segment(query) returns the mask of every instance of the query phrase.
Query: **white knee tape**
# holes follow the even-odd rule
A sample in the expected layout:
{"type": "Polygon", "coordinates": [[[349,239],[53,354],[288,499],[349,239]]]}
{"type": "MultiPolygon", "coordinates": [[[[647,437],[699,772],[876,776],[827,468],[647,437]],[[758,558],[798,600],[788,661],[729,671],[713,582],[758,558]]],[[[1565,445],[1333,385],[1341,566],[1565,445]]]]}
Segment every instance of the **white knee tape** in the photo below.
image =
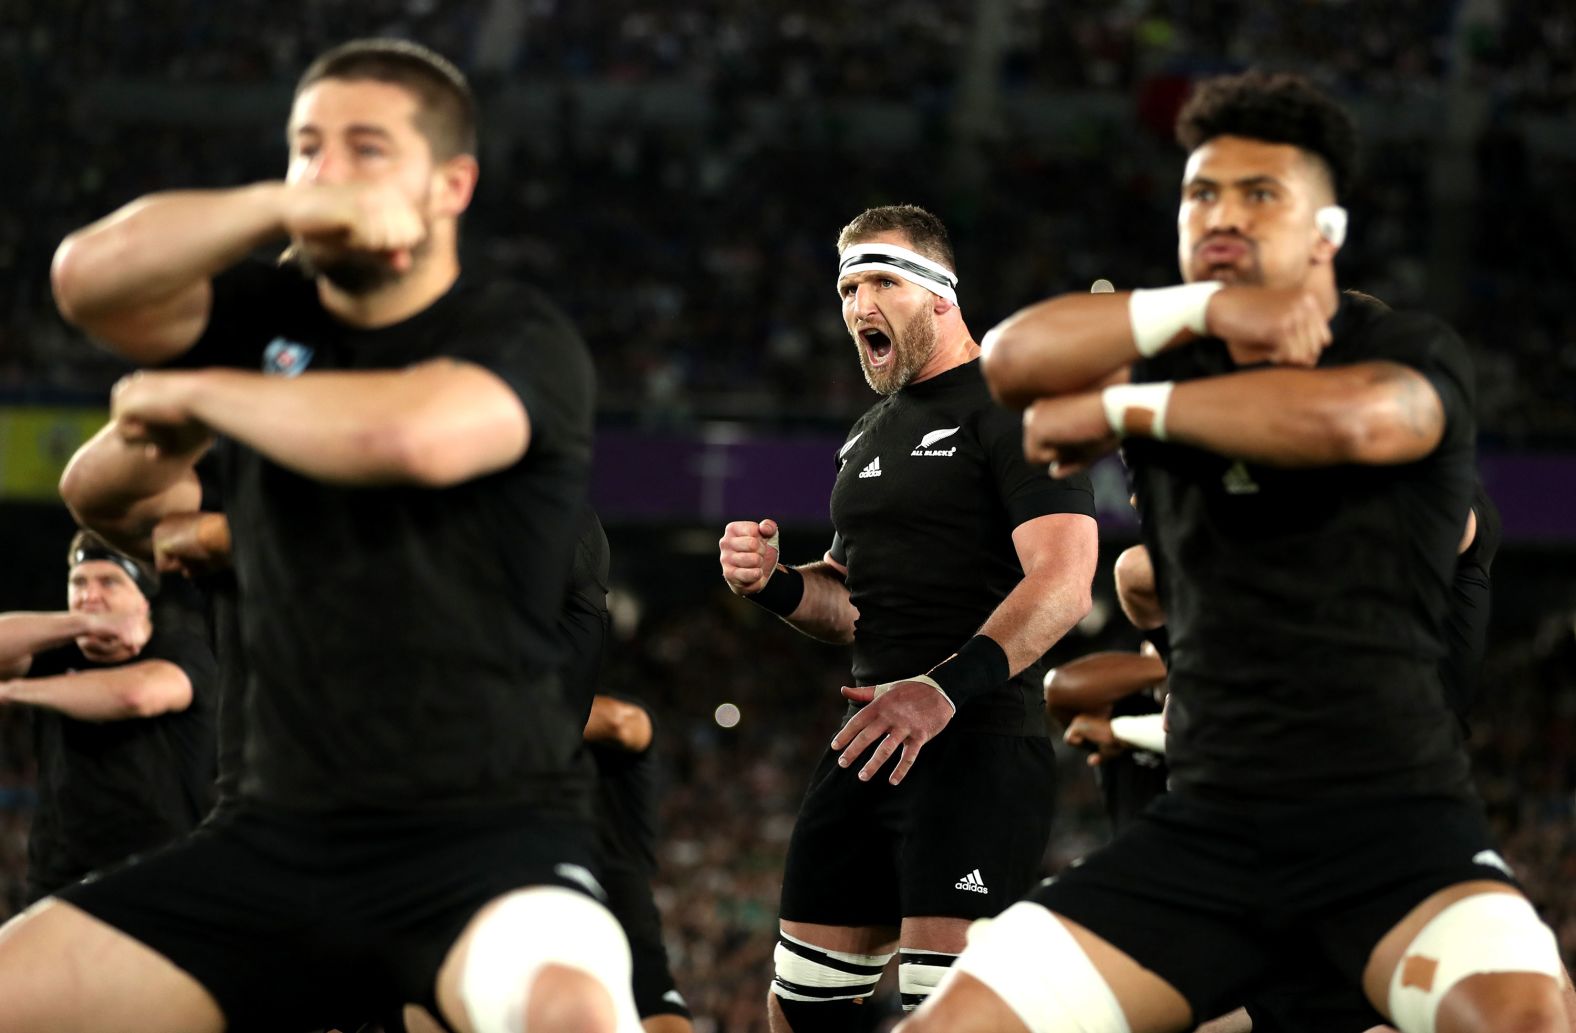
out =
{"type": "Polygon", "coordinates": [[[637,1033],[640,1028],[632,997],[630,950],[620,925],[607,909],[585,895],[561,887],[544,886],[516,891],[503,898],[473,930],[461,978],[460,995],[475,1033],[526,1033],[525,1020],[531,985],[544,965],[556,964],[581,970],[601,983],[612,997],[618,1016],[618,1031],[637,1033]]]}
{"type": "Polygon", "coordinates": [[[1126,1017],[1107,983],[1059,919],[1042,905],[1024,901],[1013,905],[992,921],[975,923],[970,932],[969,945],[949,971],[967,973],[997,994],[1033,1033],[1131,1033],[1126,1017]]]}
{"type": "Polygon", "coordinates": [[[1460,981],[1475,974],[1502,972],[1535,972],[1559,979],[1562,971],[1555,935],[1538,917],[1531,904],[1517,893],[1488,892],[1466,897],[1448,906],[1423,927],[1407,948],[1391,979],[1388,1000],[1392,1020],[1403,1033],[1433,1033],[1440,1000],[1460,981]]]}
{"type": "Polygon", "coordinates": [[[866,997],[873,992],[885,966],[893,956],[893,952],[871,955],[825,949],[780,932],[780,939],[775,949],[773,992],[782,999],[805,1002],[822,1002],[866,997]]]}
{"type": "Polygon", "coordinates": [[[905,948],[901,951],[899,969],[899,986],[901,1005],[904,1011],[910,1011],[922,1004],[940,985],[958,955],[949,953],[910,948],[905,948]]]}

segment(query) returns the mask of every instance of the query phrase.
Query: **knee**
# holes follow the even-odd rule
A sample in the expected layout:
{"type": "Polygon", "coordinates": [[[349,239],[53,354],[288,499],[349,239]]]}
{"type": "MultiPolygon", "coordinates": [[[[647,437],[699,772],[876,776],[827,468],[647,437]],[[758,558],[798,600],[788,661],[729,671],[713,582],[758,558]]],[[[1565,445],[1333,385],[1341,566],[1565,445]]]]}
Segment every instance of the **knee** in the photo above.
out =
{"type": "Polygon", "coordinates": [[[1509,974],[1482,974],[1465,979],[1452,988],[1440,1003],[1435,1026],[1437,1033],[1571,1033],[1571,1019],[1567,1015],[1556,980],[1526,973],[1509,974]]]}
{"type": "Polygon", "coordinates": [[[582,970],[559,964],[546,964],[538,972],[528,993],[524,1009],[526,1020],[523,1027],[524,1033],[615,1033],[617,1026],[617,1012],[610,996],[599,980],[582,970]]]}

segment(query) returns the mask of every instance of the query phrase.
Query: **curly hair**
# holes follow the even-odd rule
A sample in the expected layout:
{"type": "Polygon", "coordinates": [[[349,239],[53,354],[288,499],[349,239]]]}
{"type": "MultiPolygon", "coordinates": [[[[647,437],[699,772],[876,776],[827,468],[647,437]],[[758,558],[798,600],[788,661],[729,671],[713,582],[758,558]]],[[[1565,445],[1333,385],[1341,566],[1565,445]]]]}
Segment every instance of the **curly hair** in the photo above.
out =
{"type": "Polygon", "coordinates": [[[1337,197],[1343,197],[1357,171],[1357,132],[1350,115],[1302,76],[1253,71],[1208,79],[1199,83],[1177,116],[1176,139],[1189,153],[1221,134],[1295,146],[1319,158],[1326,167],[1337,197]]]}
{"type": "Polygon", "coordinates": [[[955,272],[956,263],[948,232],[940,219],[926,209],[913,205],[888,205],[869,209],[859,215],[840,231],[837,241],[837,248],[840,253],[849,246],[883,232],[902,232],[909,238],[915,251],[955,272]]]}

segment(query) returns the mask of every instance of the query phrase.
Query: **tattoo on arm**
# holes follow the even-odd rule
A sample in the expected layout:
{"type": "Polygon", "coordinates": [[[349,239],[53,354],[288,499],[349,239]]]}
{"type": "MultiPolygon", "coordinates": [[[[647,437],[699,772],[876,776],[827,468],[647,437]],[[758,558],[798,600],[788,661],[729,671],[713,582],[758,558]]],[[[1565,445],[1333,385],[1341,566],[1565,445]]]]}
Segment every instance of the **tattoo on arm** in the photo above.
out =
{"type": "Polygon", "coordinates": [[[1392,396],[1398,407],[1406,428],[1416,437],[1425,438],[1438,436],[1442,432],[1443,404],[1423,375],[1408,367],[1388,362],[1382,363],[1378,379],[1380,383],[1392,387],[1392,396]]]}

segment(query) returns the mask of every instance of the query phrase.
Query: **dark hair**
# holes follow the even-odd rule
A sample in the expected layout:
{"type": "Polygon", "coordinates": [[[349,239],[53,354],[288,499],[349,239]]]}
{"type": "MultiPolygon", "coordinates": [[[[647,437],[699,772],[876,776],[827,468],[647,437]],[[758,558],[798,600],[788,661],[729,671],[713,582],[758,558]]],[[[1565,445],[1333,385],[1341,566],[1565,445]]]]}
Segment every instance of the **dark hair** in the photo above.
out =
{"type": "Polygon", "coordinates": [[[356,39],[325,52],[308,67],[297,84],[295,97],[322,79],[371,80],[402,86],[418,100],[416,127],[427,140],[435,158],[442,161],[460,154],[475,154],[477,147],[477,119],[475,98],[465,77],[453,64],[435,52],[418,44],[401,39],[356,39]]]}
{"type": "Polygon", "coordinates": [[[1301,76],[1250,71],[1237,75],[1212,78],[1199,83],[1179,113],[1176,124],[1176,139],[1189,153],[1217,136],[1230,135],[1296,146],[1321,160],[1328,172],[1337,198],[1343,197],[1350,186],[1357,167],[1357,133],[1352,119],[1342,108],[1301,76]]]}
{"type": "Polygon", "coordinates": [[[79,529],[71,540],[68,550],[67,563],[69,570],[84,562],[103,560],[113,563],[124,571],[143,594],[151,599],[159,593],[159,576],[152,565],[130,556],[112,545],[96,532],[86,529],[79,529]]]}
{"type": "Polygon", "coordinates": [[[872,208],[863,212],[842,229],[837,240],[838,252],[883,232],[902,232],[908,237],[915,251],[955,272],[956,262],[947,231],[940,219],[925,209],[912,205],[892,205],[872,208]]]}

